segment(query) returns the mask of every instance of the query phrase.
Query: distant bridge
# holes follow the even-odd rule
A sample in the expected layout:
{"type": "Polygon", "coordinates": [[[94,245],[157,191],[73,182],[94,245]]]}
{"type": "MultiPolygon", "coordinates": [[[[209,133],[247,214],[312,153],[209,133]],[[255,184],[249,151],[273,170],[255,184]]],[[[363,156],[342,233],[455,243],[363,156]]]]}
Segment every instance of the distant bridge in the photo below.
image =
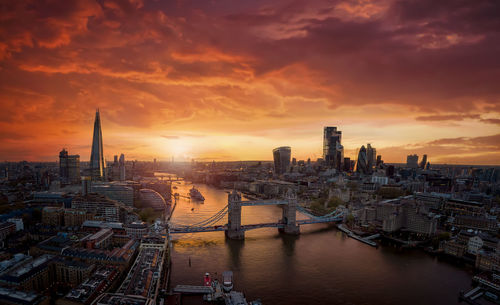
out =
{"type": "Polygon", "coordinates": [[[299,234],[300,230],[299,226],[309,224],[338,222],[343,219],[344,215],[343,210],[337,209],[325,215],[319,216],[312,213],[308,210],[298,205],[296,196],[290,189],[286,195],[286,200],[259,200],[241,201],[241,195],[234,191],[228,195],[228,205],[210,217],[197,223],[186,225],[169,225],[169,234],[192,233],[207,232],[224,231],[227,237],[231,239],[244,239],[244,231],[263,228],[277,228],[282,232],[289,234],[299,234]],[[244,206],[265,206],[268,205],[279,205],[283,208],[282,217],[278,222],[270,223],[263,223],[244,225],[241,224],[241,208],[244,206]],[[297,211],[307,216],[309,219],[300,220],[296,220],[296,213],[297,211]],[[227,215],[227,224],[221,225],[217,225],[218,222],[227,215]]]}

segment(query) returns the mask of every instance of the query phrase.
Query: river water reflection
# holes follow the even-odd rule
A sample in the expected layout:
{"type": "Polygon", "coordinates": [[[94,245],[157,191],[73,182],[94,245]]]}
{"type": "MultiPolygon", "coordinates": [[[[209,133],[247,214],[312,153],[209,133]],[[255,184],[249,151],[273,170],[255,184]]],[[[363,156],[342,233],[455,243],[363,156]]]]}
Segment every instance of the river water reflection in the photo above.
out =
{"type": "MultiPolygon", "coordinates": [[[[471,273],[447,262],[441,261],[418,250],[400,250],[390,247],[380,247],[376,249],[347,237],[335,229],[324,224],[301,226],[301,235],[296,237],[283,235],[271,228],[248,231],[244,241],[226,240],[222,232],[174,235],[171,285],[183,284],[202,285],[205,271],[220,276],[224,270],[232,270],[234,274],[235,290],[244,292],[248,300],[261,299],[264,304],[390,304],[401,305],[440,304],[458,304],[458,292],[470,287],[471,273]]],[[[209,217],[227,205],[227,192],[202,184],[195,185],[206,198],[204,205],[184,198],[180,199],[172,218],[173,223],[193,223],[209,217]]],[[[242,223],[246,224],[277,221],[281,215],[281,208],[273,206],[243,207],[242,223]]],[[[186,196],[192,184],[173,183],[178,188],[172,190],[186,196]]],[[[201,304],[201,297],[184,299],[184,304],[201,304]]],[[[228,222],[226,217],[219,224],[228,222]]]]}

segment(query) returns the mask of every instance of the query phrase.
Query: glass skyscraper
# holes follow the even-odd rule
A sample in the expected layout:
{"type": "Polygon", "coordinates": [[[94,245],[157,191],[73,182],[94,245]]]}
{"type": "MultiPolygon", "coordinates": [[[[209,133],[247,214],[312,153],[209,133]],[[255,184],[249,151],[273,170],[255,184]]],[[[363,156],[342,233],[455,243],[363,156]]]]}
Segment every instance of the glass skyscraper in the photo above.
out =
{"type": "Polygon", "coordinates": [[[367,167],[368,173],[371,173],[376,164],[376,149],[371,146],[368,142],[366,150],[367,163],[367,167]]]}
{"type": "Polygon", "coordinates": [[[287,146],[283,146],[285,147],[279,147],[274,149],[273,151],[274,167],[276,176],[277,175],[281,175],[287,172],[290,166],[291,154],[291,148],[287,146]]]}
{"type": "Polygon", "coordinates": [[[324,127],[323,153],[323,158],[327,166],[340,170],[341,170],[344,158],[343,153],[343,147],[341,143],[342,132],[337,130],[337,127],[324,127]]]}
{"type": "Polygon", "coordinates": [[[356,171],[363,174],[368,174],[368,168],[367,151],[364,145],[360,148],[358,155],[358,159],[357,162],[356,171]]]}
{"type": "Polygon", "coordinates": [[[101,126],[99,109],[97,109],[95,119],[94,125],[92,146],[90,160],[90,173],[92,180],[97,181],[102,181],[106,180],[106,165],[103,154],[103,144],[101,126]]]}
{"type": "Polygon", "coordinates": [[[64,149],[59,153],[60,163],[59,162],[60,170],[60,181],[61,185],[70,184],[80,184],[80,155],[69,155],[67,151],[64,149]]]}

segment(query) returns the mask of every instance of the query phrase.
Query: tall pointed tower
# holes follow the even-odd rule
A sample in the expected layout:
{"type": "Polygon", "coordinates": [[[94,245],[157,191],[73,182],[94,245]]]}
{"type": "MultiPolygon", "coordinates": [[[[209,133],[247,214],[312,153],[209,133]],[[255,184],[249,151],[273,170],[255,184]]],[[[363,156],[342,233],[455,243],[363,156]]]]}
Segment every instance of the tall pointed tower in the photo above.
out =
{"type": "Polygon", "coordinates": [[[106,166],[103,154],[103,146],[101,126],[99,109],[97,109],[95,118],[93,136],[92,147],[90,159],[90,163],[91,179],[95,181],[106,180],[106,166]]]}

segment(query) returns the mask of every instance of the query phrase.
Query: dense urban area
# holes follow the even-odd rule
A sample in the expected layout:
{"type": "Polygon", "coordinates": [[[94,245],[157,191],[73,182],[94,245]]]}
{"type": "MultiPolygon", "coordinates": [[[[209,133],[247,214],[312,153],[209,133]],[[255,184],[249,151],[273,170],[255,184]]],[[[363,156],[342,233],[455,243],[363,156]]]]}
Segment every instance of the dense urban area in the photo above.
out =
{"type": "MultiPolygon", "coordinates": [[[[323,157],[316,160],[295,160],[291,147],[278,147],[271,152],[273,161],[210,162],[138,161],[126,160],[123,153],[110,162],[104,160],[100,113],[96,112],[90,163],[81,161],[79,156],[61,148],[54,148],[55,153],[61,149],[58,162],[5,162],[0,164],[0,304],[55,304],[59,305],[118,304],[180,304],[182,297],[182,288],[172,289],[169,279],[171,264],[170,231],[175,232],[169,221],[180,194],[176,191],[176,180],[200,183],[227,190],[230,204],[244,198],[260,204],[293,199],[299,209],[306,212],[313,219],[320,219],[333,231],[341,230],[348,236],[375,247],[418,248],[432,256],[438,256],[464,268],[472,268],[474,288],[464,292],[456,291],[457,297],[471,304],[479,302],[496,302],[500,293],[500,246],[498,216],[500,212],[500,171],[499,167],[431,164],[432,156],[409,155],[405,164],[387,164],[371,144],[361,146],[355,160],[345,157],[341,131],[334,127],[325,127],[323,131],[323,157]]],[[[225,230],[227,238],[244,239],[243,226],[234,227],[234,219],[227,225],[222,217],[222,224],[213,225],[206,221],[198,230],[225,230]]],[[[210,282],[207,289],[229,304],[249,304],[238,292],[222,293],[210,282]]],[[[274,227],[283,228],[282,234],[300,234],[298,221],[287,231],[287,223],[276,223],[274,227]]],[[[295,220],[295,211],[285,221],[295,220]]]]}

